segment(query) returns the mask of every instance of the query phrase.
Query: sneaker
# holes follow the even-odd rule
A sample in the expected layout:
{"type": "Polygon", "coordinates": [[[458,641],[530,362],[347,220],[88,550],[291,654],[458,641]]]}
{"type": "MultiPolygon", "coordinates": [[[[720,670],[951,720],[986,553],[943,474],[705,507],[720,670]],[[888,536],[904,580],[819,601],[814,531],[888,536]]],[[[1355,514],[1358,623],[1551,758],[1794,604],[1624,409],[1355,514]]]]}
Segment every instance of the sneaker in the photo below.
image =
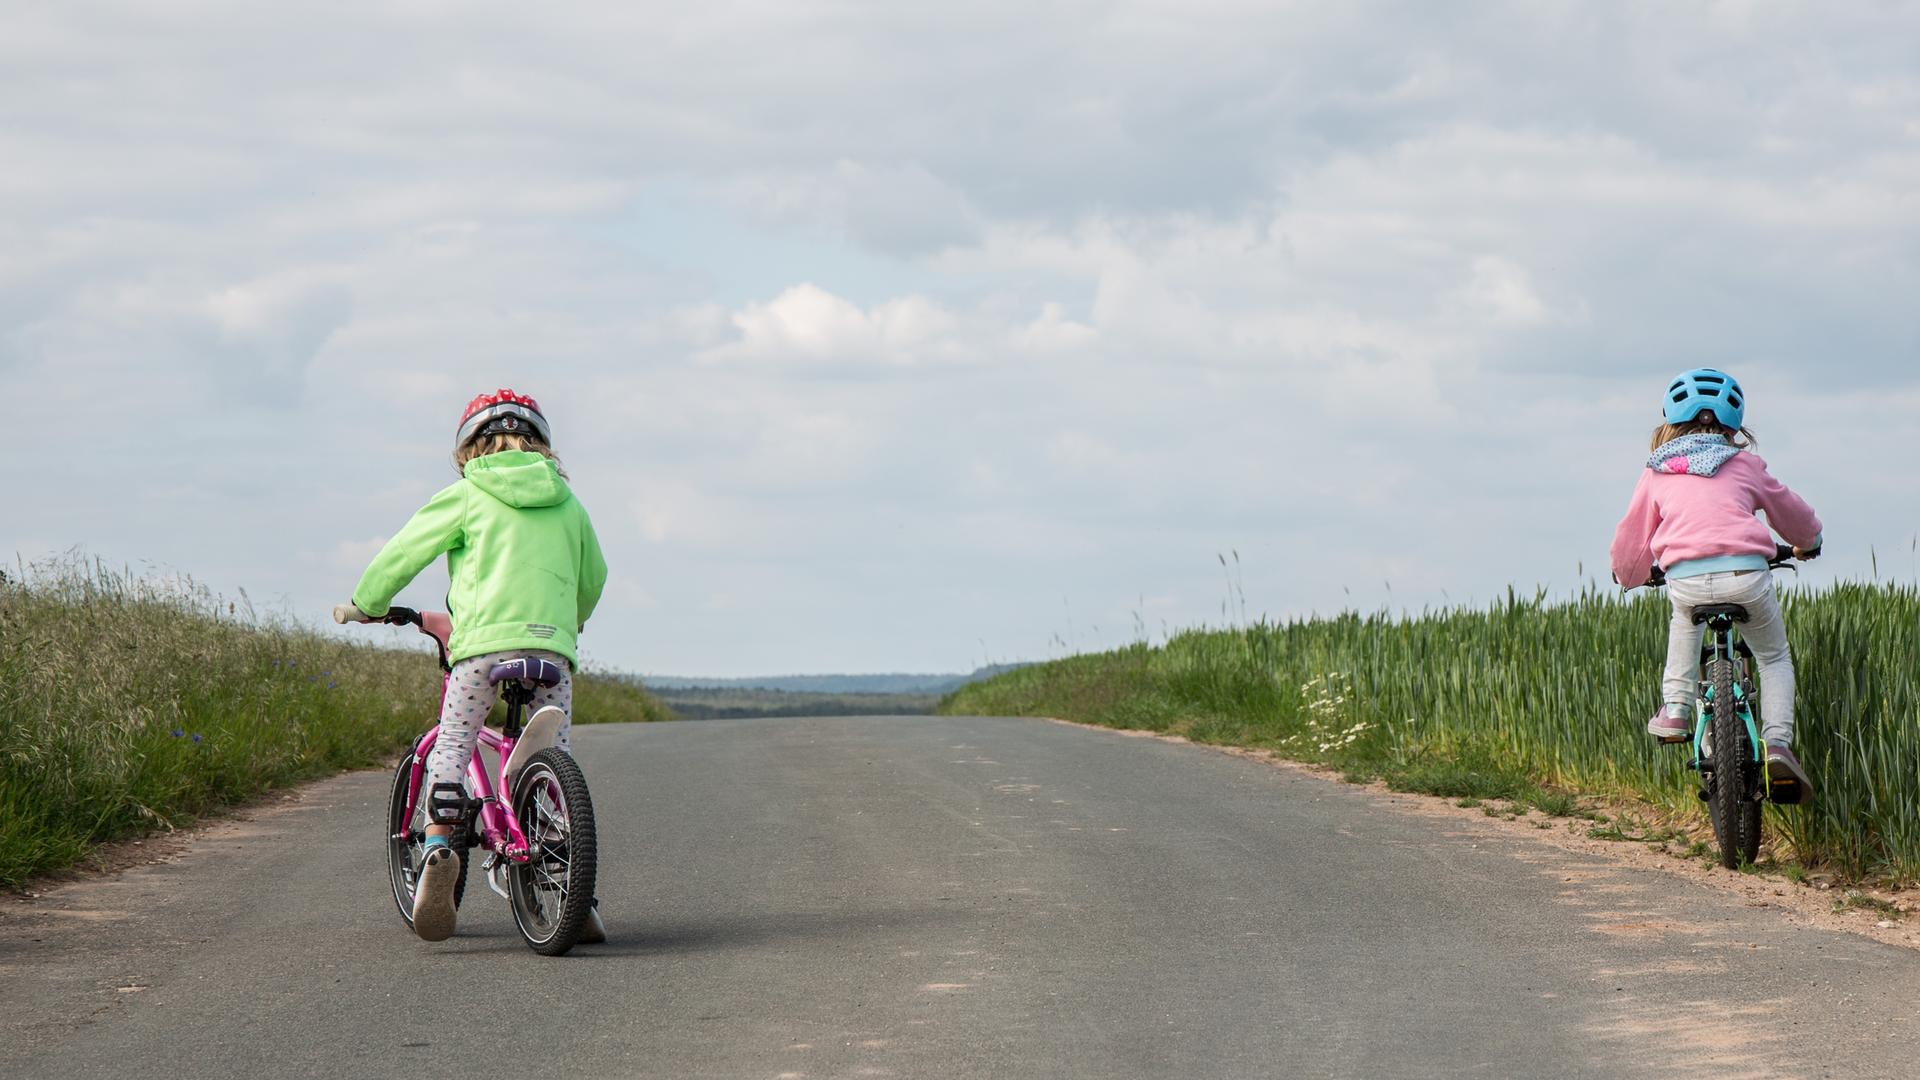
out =
{"type": "Polygon", "coordinates": [[[1662,744],[1689,741],[1692,736],[1692,725],[1689,719],[1674,716],[1663,708],[1647,722],[1647,732],[1662,744]]]}
{"type": "Polygon", "coordinates": [[[597,898],[592,901],[589,912],[588,919],[577,940],[577,944],[602,944],[607,940],[604,923],[598,910],[598,903],[597,898]]]}
{"type": "Polygon", "coordinates": [[[1784,745],[1769,744],[1767,750],[1767,765],[1770,799],[1777,803],[1795,804],[1806,801],[1810,797],[1812,790],[1811,783],[1791,749],[1784,745]]]}
{"type": "Polygon", "coordinates": [[[456,918],[455,893],[461,870],[460,854],[449,845],[435,843],[427,848],[424,866],[419,875],[413,908],[413,926],[419,937],[427,941],[444,941],[454,933],[456,918]]]}

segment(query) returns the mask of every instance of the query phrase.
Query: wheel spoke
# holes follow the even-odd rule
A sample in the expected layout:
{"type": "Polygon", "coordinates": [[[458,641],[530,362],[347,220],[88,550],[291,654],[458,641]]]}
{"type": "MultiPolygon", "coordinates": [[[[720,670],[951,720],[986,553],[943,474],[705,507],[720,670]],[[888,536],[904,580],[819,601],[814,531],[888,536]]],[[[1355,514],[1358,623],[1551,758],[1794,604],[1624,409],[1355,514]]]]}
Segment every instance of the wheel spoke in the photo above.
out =
{"type": "Polygon", "coordinates": [[[572,874],[571,833],[562,792],[557,784],[547,778],[530,796],[523,811],[521,825],[529,837],[531,850],[524,874],[523,898],[533,917],[542,927],[555,928],[564,910],[572,874]]]}

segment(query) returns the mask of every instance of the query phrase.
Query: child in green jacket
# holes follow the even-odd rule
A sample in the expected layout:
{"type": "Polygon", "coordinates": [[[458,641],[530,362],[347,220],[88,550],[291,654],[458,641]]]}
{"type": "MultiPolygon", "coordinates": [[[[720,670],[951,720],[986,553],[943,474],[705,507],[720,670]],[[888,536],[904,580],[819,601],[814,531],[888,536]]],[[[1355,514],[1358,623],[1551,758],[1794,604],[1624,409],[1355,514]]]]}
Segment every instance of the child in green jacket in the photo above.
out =
{"type": "MultiPolygon", "coordinates": [[[[449,784],[464,793],[464,777],[482,727],[499,694],[487,676],[494,664],[520,655],[548,659],[569,674],[556,685],[537,691],[533,714],[552,707],[564,714],[555,743],[566,749],[577,636],[600,598],[607,570],[587,512],[571,491],[552,449],[549,425],[532,398],[503,389],[476,397],[467,408],[457,432],[454,461],[463,478],[437,493],[378,553],[354,590],[352,605],[335,615],[358,622],[385,616],[395,595],[439,556],[446,554],[450,581],[447,603],[455,626],[448,645],[452,665],[435,745],[427,761],[422,792],[449,784]]],[[[418,881],[413,912],[416,932],[426,940],[443,940],[453,933],[461,852],[450,844],[451,826],[436,824],[428,827],[426,864],[418,881]]],[[[604,932],[596,909],[583,941],[604,940],[604,932]]]]}

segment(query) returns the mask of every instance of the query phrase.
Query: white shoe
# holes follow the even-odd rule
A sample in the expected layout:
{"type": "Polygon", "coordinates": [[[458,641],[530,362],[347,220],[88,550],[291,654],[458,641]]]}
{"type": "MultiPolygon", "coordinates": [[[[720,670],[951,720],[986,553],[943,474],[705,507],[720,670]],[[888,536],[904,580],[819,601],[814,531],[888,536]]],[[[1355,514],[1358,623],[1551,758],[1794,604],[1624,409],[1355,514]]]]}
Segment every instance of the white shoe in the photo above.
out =
{"type": "Polygon", "coordinates": [[[436,844],[427,848],[426,863],[419,876],[413,908],[413,927],[420,938],[427,941],[443,941],[453,935],[456,919],[455,892],[460,875],[461,855],[450,846],[436,844]]]}

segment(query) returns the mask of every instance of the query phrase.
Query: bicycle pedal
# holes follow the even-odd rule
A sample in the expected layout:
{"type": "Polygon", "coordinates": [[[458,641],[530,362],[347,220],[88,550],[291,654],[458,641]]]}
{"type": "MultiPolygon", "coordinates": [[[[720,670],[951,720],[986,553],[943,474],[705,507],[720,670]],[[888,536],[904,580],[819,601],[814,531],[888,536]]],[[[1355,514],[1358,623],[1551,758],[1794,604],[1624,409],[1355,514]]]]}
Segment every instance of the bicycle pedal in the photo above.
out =
{"type": "Polygon", "coordinates": [[[1805,792],[1795,780],[1775,780],[1769,786],[1766,797],[1770,801],[1778,805],[1797,805],[1805,799],[1805,792]]]}

